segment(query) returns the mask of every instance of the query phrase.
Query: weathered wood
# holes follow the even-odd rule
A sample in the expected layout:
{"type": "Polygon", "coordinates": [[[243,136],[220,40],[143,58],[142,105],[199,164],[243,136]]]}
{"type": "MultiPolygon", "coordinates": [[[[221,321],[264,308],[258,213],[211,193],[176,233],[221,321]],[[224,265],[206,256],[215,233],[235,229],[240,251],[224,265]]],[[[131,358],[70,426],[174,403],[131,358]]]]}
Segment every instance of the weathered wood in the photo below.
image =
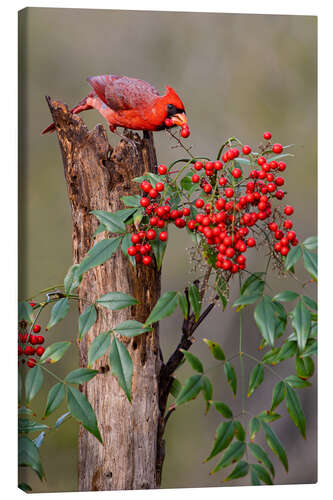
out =
{"type": "MultiPolygon", "coordinates": [[[[103,446],[81,426],[79,434],[79,491],[157,488],[160,484],[161,453],[158,449],[158,425],[160,419],[158,382],[161,360],[157,327],[153,332],[132,339],[120,338],[126,344],[133,361],[132,405],[110,372],[107,356],[96,362],[94,368],[99,368],[100,374],[82,387],[96,413],[103,441],[103,446]]],[[[65,175],[72,214],[73,230],[72,234],[74,263],[79,263],[94,243],[93,234],[98,224],[97,218],[90,214],[91,210],[113,211],[124,207],[120,199],[122,195],[138,194],[139,186],[130,180],[148,171],[155,171],[156,159],[152,134],[144,132],[144,139],[136,138],[138,152],[136,156],[132,145],[122,140],[112,151],[104,127],[98,124],[93,131],[89,131],[79,116],[70,113],[63,103],[49,100],[49,105],[56,127],[63,159],[65,175]]],[[[100,296],[111,291],[120,291],[131,294],[139,301],[139,305],[119,311],[98,310],[98,320],[79,345],[80,365],[87,366],[87,354],[89,346],[98,333],[109,330],[118,323],[127,319],[145,320],[160,295],[160,273],[153,267],[139,265],[134,269],[119,248],[115,256],[109,261],[85,274],[79,289],[79,312],[83,310],[100,296]]],[[[103,239],[106,234],[99,234],[95,240],[103,239]]]]}

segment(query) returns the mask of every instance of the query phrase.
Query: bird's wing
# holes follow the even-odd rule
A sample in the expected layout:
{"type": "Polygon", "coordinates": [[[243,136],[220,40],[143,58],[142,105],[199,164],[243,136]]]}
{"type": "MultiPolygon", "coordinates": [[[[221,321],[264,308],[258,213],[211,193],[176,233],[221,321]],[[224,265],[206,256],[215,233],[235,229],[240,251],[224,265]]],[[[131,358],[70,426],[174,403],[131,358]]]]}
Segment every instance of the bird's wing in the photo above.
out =
{"type": "Polygon", "coordinates": [[[112,109],[116,111],[134,109],[139,109],[152,102],[159,94],[157,90],[151,85],[145,81],[124,76],[108,75],[101,75],[103,76],[88,77],[87,80],[90,85],[101,100],[112,109]]]}

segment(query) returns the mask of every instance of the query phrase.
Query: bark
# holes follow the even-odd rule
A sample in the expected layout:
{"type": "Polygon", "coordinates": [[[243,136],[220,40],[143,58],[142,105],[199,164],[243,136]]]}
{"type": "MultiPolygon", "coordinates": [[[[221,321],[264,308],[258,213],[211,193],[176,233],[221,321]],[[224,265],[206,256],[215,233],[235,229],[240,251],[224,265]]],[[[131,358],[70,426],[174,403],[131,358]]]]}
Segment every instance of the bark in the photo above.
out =
{"type": "MultiPolygon", "coordinates": [[[[161,430],[162,416],[159,407],[159,374],[162,365],[157,326],[152,332],[130,339],[118,336],[127,347],[133,361],[132,403],[131,404],[110,371],[107,355],[96,362],[94,368],[99,369],[99,374],[81,388],[94,408],[104,444],[102,445],[80,425],[79,435],[79,457],[78,478],[80,491],[156,488],[160,486],[163,452],[161,430]]],[[[136,134],[137,156],[131,145],[123,140],[113,149],[109,145],[104,127],[98,124],[93,131],[89,131],[79,116],[70,113],[63,103],[47,99],[55,122],[62,155],[73,224],[72,234],[74,263],[79,263],[96,241],[104,238],[106,233],[99,234],[94,240],[93,234],[99,224],[96,218],[89,213],[93,210],[114,211],[124,207],[120,196],[139,193],[139,185],[130,180],[149,171],[156,171],[156,158],[152,134],[147,132],[141,140],[136,134]]],[[[121,321],[132,319],[144,322],[160,295],[160,274],[154,267],[138,265],[135,269],[119,249],[109,261],[85,274],[79,289],[79,312],[83,312],[88,303],[95,302],[98,297],[110,291],[122,291],[135,297],[140,305],[119,311],[98,310],[98,319],[79,346],[80,366],[87,367],[87,356],[89,345],[100,332],[109,330],[121,321]]]]}

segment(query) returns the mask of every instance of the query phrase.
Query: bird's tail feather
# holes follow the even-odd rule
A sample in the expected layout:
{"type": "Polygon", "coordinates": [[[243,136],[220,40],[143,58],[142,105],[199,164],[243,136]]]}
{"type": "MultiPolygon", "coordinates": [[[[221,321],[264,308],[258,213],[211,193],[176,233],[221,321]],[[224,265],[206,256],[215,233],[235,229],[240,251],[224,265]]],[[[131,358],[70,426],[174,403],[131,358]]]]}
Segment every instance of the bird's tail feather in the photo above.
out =
{"type": "MultiPolygon", "coordinates": [[[[87,104],[87,100],[89,96],[88,96],[84,98],[74,107],[69,111],[74,114],[78,114],[86,110],[92,109],[92,106],[91,106],[87,104]]],[[[54,123],[51,123],[50,125],[41,132],[41,135],[54,132],[56,128],[54,123]]]]}

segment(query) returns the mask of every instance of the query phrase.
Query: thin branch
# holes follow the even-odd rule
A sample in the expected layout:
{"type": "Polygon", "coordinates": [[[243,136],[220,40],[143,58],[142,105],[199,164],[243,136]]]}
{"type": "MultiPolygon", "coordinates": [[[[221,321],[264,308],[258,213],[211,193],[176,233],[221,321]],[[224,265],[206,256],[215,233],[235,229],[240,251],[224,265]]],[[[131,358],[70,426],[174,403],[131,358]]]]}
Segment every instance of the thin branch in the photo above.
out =
{"type": "Polygon", "coordinates": [[[177,136],[170,131],[172,130],[167,129],[166,130],[179,144],[189,155],[193,159],[196,157],[190,152],[190,148],[187,148],[177,136]]]}

